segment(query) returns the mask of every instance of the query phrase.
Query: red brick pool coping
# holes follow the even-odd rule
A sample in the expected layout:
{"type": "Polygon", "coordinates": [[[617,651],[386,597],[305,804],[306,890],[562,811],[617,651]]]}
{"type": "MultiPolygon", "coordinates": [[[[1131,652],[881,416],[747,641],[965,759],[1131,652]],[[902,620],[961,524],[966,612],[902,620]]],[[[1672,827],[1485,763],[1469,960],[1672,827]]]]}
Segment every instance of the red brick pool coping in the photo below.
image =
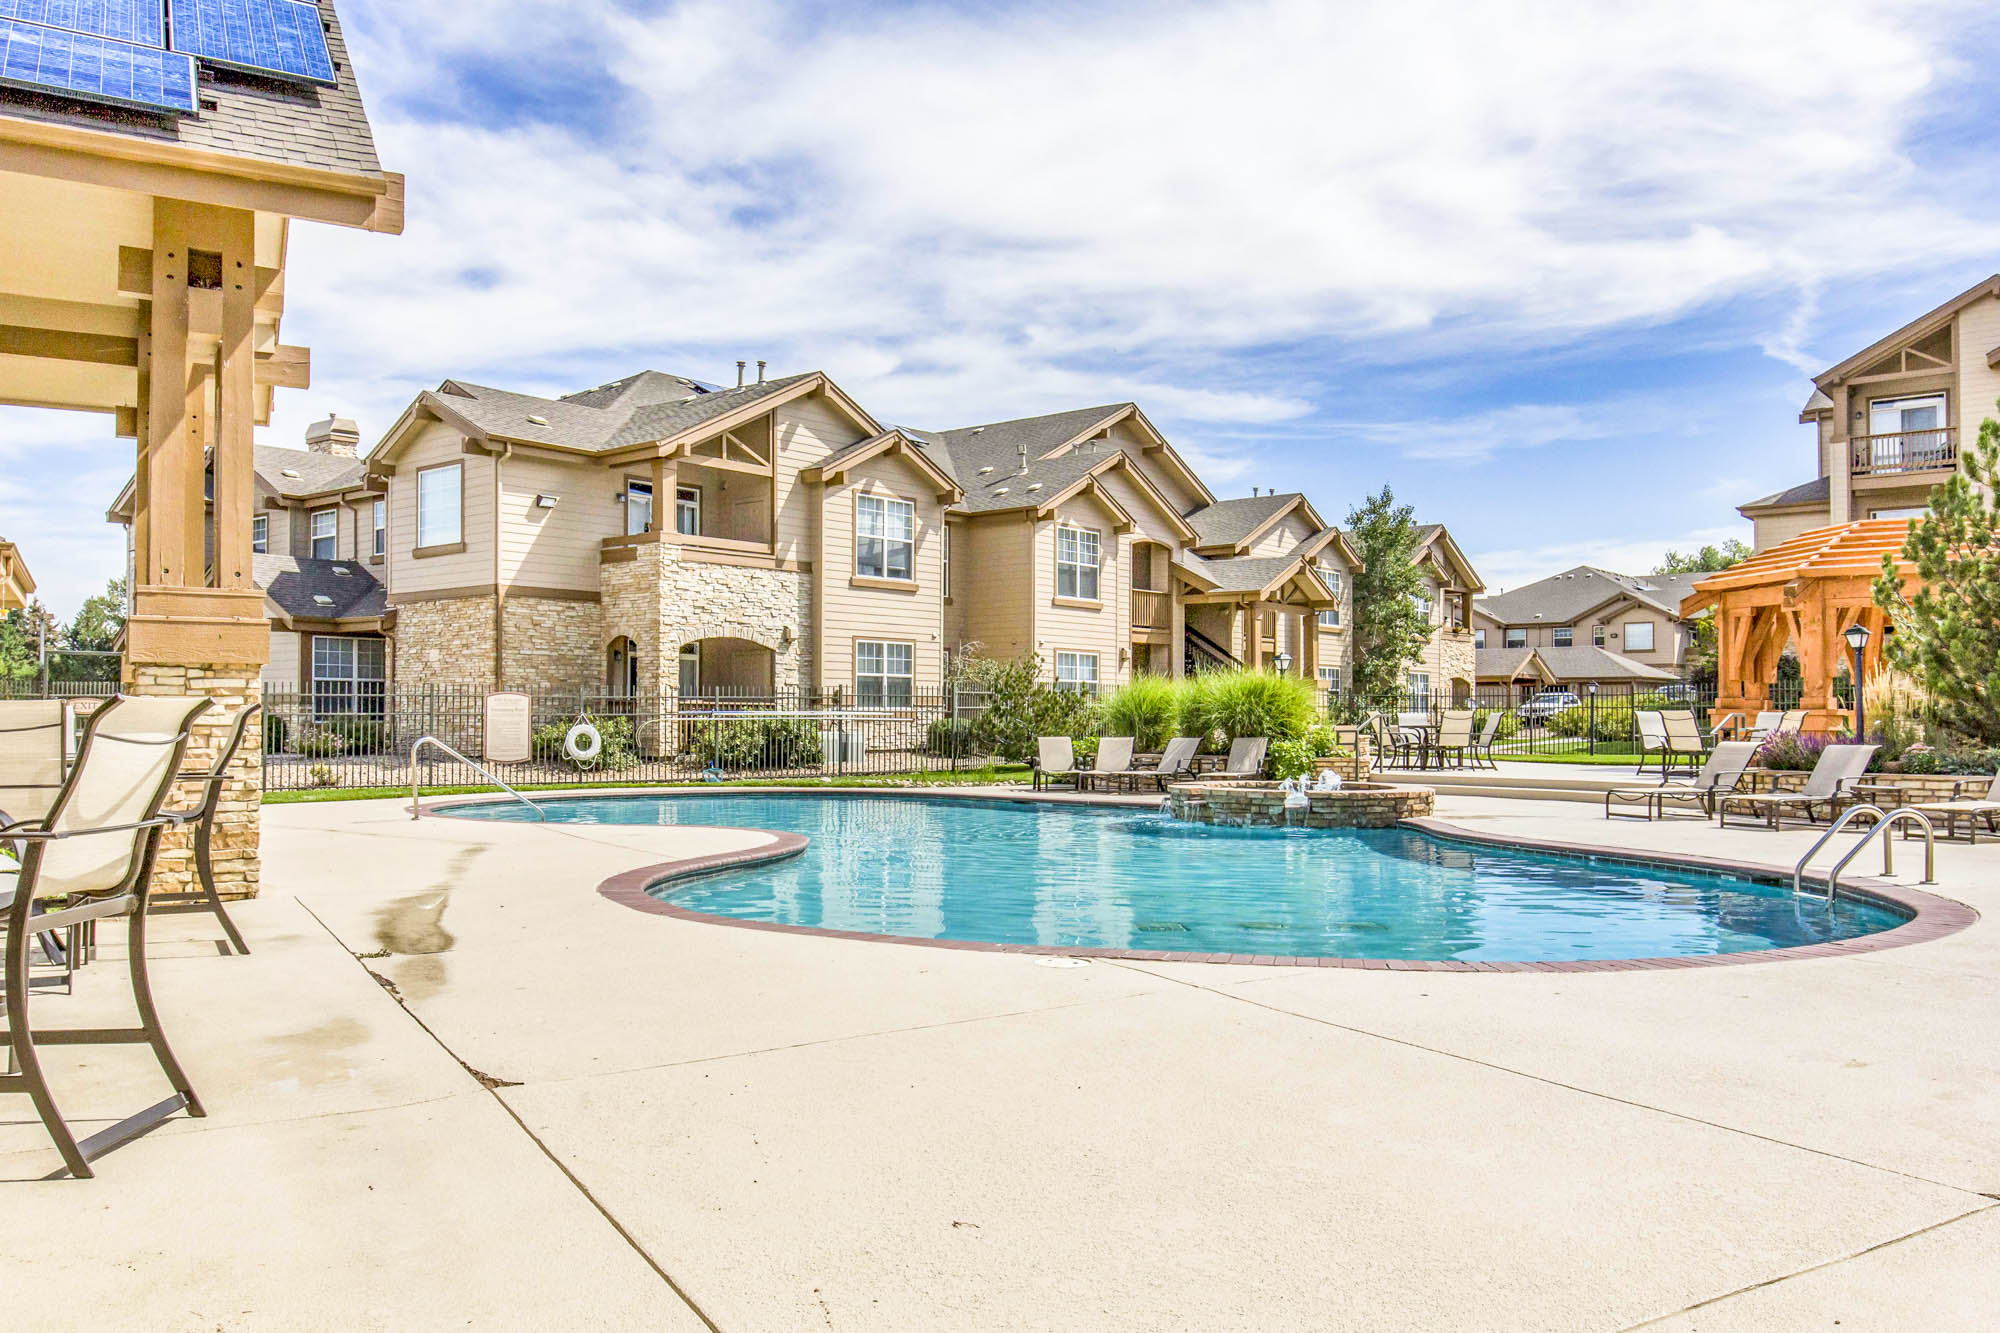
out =
{"type": "MultiPolygon", "coordinates": [[[[1910,917],[1889,930],[1836,942],[1722,954],[1627,959],[1500,962],[1257,955],[1034,945],[904,936],[747,920],[691,910],[653,895],[664,884],[788,859],[804,853],[810,840],[796,833],[765,831],[771,842],[759,846],[647,865],[607,878],[597,887],[601,896],[637,911],[711,925],[825,938],[995,953],[1143,961],[1424,972],[1562,974],[1671,970],[1851,956],[1916,945],[1959,933],[1979,919],[1968,904],[1875,878],[1859,877],[1842,881],[1843,894],[1910,917]]],[[[1404,821],[1404,825],[1449,842],[1565,856],[1637,867],[1696,871],[1769,882],[1789,875],[1782,867],[1708,856],[1644,852],[1608,845],[1537,840],[1462,827],[1436,817],[1404,821]]],[[[787,793],[801,795],[952,797],[989,800],[1046,801],[1033,795],[924,791],[887,788],[737,788],[720,791],[679,788],[582,793],[553,799],[593,799],[609,795],[702,796],[787,793]]],[[[1090,799],[1067,795],[1045,803],[1132,807],[1131,799],[1090,799]]],[[[1824,877],[1808,876],[1808,883],[1824,886],[1824,877]]]]}

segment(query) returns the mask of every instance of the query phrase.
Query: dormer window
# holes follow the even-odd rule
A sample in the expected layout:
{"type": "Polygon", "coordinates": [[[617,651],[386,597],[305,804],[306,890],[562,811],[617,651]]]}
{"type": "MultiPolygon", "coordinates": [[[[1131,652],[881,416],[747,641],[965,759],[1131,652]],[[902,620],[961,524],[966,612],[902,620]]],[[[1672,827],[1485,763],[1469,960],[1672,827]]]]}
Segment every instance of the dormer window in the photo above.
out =
{"type": "Polygon", "coordinates": [[[269,520],[267,515],[254,515],[251,524],[251,540],[254,553],[268,553],[268,532],[269,520]]]}
{"type": "Polygon", "coordinates": [[[337,558],[337,538],[338,512],[336,508],[329,507],[312,511],[310,517],[310,557],[317,560],[331,560],[337,558]]]}

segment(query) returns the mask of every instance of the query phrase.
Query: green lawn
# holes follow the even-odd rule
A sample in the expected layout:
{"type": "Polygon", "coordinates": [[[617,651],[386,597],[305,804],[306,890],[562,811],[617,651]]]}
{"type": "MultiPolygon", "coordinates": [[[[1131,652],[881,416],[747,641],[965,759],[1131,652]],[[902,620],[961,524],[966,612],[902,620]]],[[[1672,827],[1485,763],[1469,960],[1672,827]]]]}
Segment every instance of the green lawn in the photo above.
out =
{"type": "MultiPolygon", "coordinates": [[[[581,791],[617,787],[644,787],[665,790],[744,786],[799,788],[894,788],[987,785],[1028,781],[1031,769],[1026,765],[1000,764],[975,769],[922,771],[909,774],[820,778],[755,778],[663,783],[612,780],[586,783],[529,784],[518,787],[523,791],[581,791]]],[[[262,797],[263,804],[278,804],[408,797],[408,787],[329,788],[311,790],[267,792],[262,797]]],[[[424,797],[491,794],[498,790],[490,785],[434,786],[421,788],[424,797]]]]}
{"type": "Polygon", "coordinates": [[[1496,761],[1511,762],[1585,764],[1632,767],[1637,765],[1640,756],[1637,752],[1609,753],[1606,745],[1600,743],[1598,752],[1594,755],[1585,750],[1569,753],[1508,754],[1496,749],[1494,756],[1496,761]]]}

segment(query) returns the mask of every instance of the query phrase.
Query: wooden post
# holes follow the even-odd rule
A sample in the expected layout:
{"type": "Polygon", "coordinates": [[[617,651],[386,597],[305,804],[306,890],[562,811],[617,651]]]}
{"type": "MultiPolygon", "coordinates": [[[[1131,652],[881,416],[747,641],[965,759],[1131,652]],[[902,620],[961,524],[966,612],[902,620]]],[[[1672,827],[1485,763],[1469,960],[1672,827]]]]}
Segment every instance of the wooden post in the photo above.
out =
{"type": "Polygon", "coordinates": [[[1844,382],[1832,394],[1834,404],[1829,446],[1832,452],[1829,470],[1829,523],[1833,525],[1844,524],[1852,519],[1852,475],[1853,449],[1851,433],[1852,392],[1844,382]]]}
{"type": "Polygon", "coordinates": [[[1186,670],[1186,607],[1169,562],[1166,574],[1167,596],[1170,610],[1169,643],[1170,668],[1169,675],[1175,679],[1185,678],[1186,670]]]}

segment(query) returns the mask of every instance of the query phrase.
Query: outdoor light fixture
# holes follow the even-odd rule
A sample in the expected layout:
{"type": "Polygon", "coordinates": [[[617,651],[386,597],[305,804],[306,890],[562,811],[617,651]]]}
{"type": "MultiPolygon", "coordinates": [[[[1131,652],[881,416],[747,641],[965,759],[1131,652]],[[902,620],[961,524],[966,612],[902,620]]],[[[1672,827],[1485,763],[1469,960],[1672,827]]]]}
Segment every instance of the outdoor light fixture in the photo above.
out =
{"type": "Polygon", "coordinates": [[[1863,697],[1863,666],[1865,650],[1870,638],[1870,632],[1865,625],[1858,622],[1846,629],[1843,636],[1852,650],[1853,656],[1852,680],[1854,725],[1854,739],[1858,742],[1864,741],[1866,736],[1863,697]]]}
{"type": "Polygon", "coordinates": [[[1289,672],[1293,661],[1292,655],[1281,651],[1275,655],[1274,664],[1281,675],[1289,672]]]}
{"type": "Polygon", "coordinates": [[[558,502],[558,496],[543,494],[537,494],[535,498],[535,507],[539,509],[552,509],[556,507],[558,502]]]}

